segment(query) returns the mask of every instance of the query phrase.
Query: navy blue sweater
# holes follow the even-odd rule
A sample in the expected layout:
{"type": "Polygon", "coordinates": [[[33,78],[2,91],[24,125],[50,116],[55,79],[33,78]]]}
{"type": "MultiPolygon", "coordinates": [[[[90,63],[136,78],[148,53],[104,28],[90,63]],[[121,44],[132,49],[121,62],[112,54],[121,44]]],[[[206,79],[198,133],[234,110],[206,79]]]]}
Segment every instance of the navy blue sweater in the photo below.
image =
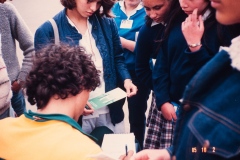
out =
{"type": "MultiPolygon", "coordinates": [[[[220,46],[225,46],[230,44],[231,38],[226,30],[222,30],[224,37],[224,44],[218,37],[217,24],[216,20],[212,26],[205,29],[204,34],[201,40],[202,46],[199,50],[195,52],[191,52],[188,47],[185,39],[182,33],[181,28],[181,23],[186,17],[181,17],[173,26],[168,37],[164,40],[159,52],[155,66],[153,72],[153,81],[154,91],[156,95],[156,103],[159,109],[164,103],[173,101],[178,102],[182,97],[184,89],[187,84],[191,79],[196,72],[208,61],[218,52],[220,46]]],[[[204,23],[208,23],[208,20],[204,22],[204,23]]]]}
{"type": "Polygon", "coordinates": [[[143,25],[139,32],[138,38],[137,41],[135,48],[136,57],[135,70],[137,76],[142,83],[146,85],[149,89],[153,89],[152,80],[152,70],[153,66],[151,62],[151,58],[156,58],[155,54],[157,53],[158,45],[159,47],[159,42],[156,41],[160,39],[161,32],[164,27],[164,25],[160,24],[158,24],[154,26],[150,27],[152,26],[146,24],[144,25],[143,25]]]}

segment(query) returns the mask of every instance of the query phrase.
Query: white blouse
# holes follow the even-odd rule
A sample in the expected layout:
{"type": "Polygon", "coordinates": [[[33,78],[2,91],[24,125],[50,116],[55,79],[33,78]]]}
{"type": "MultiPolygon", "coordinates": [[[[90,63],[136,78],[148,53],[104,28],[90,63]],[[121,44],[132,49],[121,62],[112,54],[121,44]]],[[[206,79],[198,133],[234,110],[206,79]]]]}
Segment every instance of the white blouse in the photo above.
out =
{"type": "MultiPolygon", "coordinates": [[[[82,39],[79,41],[79,45],[85,48],[87,54],[89,54],[92,56],[92,60],[94,63],[97,70],[100,70],[100,81],[101,85],[94,90],[95,91],[90,92],[90,96],[89,99],[90,99],[105,93],[105,84],[103,76],[103,63],[101,55],[96,45],[95,39],[93,37],[91,33],[92,27],[91,23],[88,20],[87,23],[87,29],[85,33],[83,34],[81,33],[78,31],[81,35],[82,34],[82,39]]],[[[88,119],[92,118],[99,117],[99,114],[104,114],[109,113],[109,108],[106,106],[94,111],[92,115],[84,116],[83,115],[83,119],[88,119]]],[[[78,30],[72,21],[67,17],[69,23],[73,26],[78,30]]]]}

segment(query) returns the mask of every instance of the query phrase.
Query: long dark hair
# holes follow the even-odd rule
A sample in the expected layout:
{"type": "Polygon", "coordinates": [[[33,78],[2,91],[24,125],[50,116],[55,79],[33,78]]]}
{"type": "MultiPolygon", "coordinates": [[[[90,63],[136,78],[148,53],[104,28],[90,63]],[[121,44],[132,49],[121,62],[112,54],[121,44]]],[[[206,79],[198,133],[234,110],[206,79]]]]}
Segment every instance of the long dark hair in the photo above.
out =
{"type": "MultiPolygon", "coordinates": [[[[164,17],[163,22],[167,21],[166,20],[166,18],[164,18],[169,16],[167,16],[170,12],[171,14],[171,12],[175,7],[178,3],[179,4],[178,0],[167,0],[171,2],[168,3],[170,3],[167,10],[164,14],[163,19],[164,17]]],[[[153,21],[147,14],[145,18],[145,23],[150,26],[152,23],[153,21]]]]}
{"type": "MultiPolygon", "coordinates": [[[[99,16],[113,17],[111,13],[111,9],[115,2],[115,0],[101,0],[101,6],[95,13],[99,16]]],[[[60,0],[61,4],[68,9],[72,10],[72,9],[76,7],[76,3],[75,1],[77,0],[60,0]]],[[[92,0],[88,0],[88,2],[94,1],[92,0]]]]}
{"type": "MultiPolygon", "coordinates": [[[[162,44],[162,42],[168,35],[172,26],[174,21],[177,19],[177,15],[179,14],[183,14],[183,12],[180,6],[179,1],[180,0],[169,0],[171,1],[168,9],[163,17],[163,21],[162,22],[167,26],[161,28],[158,32],[156,37],[154,41],[155,43],[159,43],[158,44],[154,53],[153,52],[153,57],[156,57],[162,44]],[[171,25],[171,27],[169,27],[168,23],[172,24],[171,25]]],[[[150,26],[152,24],[153,20],[148,16],[146,16],[146,24],[150,26]]]]}

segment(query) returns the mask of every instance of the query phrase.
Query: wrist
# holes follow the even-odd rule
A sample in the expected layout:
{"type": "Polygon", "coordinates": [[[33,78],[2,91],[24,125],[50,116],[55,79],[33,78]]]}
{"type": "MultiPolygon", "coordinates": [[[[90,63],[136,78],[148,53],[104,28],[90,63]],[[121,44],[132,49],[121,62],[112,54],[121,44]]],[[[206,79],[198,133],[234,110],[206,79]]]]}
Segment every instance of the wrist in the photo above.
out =
{"type": "Polygon", "coordinates": [[[124,85],[127,81],[128,82],[132,83],[132,80],[130,79],[125,79],[124,81],[124,85]]]}

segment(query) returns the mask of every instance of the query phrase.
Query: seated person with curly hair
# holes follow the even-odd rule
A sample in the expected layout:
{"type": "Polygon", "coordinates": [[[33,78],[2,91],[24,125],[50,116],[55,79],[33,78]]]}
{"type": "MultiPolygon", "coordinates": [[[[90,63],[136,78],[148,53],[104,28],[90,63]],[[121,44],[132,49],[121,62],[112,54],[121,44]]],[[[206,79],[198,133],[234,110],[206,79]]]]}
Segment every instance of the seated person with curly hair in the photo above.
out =
{"type": "Polygon", "coordinates": [[[41,159],[55,159],[60,160],[73,159],[92,159],[87,156],[101,152],[100,148],[94,141],[95,138],[84,133],[76,121],[77,121],[80,115],[84,114],[84,108],[89,97],[90,92],[100,85],[99,72],[95,67],[89,55],[85,54],[85,50],[79,46],[75,47],[71,47],[64,45],[58,46],[54,45],[50,45],[42,50],[35,57],[33,67],[28,76],[26,81],[26,85],[28,100],[32,105],[36,104],[38,109],[37,112],[29,111],[17,118],[7,118],[0,121],[0,128],[4,128],[0,133],[0,159],[41,159]]]}

